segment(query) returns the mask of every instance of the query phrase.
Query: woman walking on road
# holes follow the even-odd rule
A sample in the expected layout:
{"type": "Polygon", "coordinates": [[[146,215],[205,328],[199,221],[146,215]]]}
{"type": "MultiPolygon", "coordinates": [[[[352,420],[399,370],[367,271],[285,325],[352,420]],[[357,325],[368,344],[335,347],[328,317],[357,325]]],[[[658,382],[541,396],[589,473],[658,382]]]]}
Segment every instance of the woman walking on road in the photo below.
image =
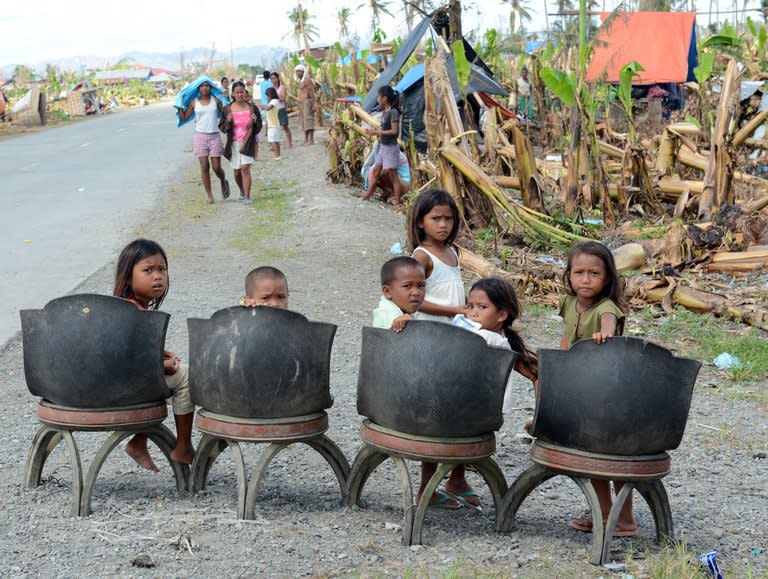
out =
{"type": "Polygon", "coordinates": [[[206,77],[201,77],[180,92],[174,105],[177,109],[179,121],[179,126],[190,120],[195,119],[195,134],[193,142],[193,153],[198,158],[200,165],[202,182],[207,195],[209,205],[214,203],[211,184],[210,171],[211,167],[221,183],[221,192],[224,199],[229,198],[230,188],[221,165],[221,157],[224,151],[218,127],[218,120],[224,105],[229,103],[222,94],[222,90],[206,77]]]}
{"type": "Polygon", "coordinates": [[[258,133],[261,129],[261,116],[252,103],[247,102],[247,94],[244,83],[237,81],[231,85],[235,101],[225,108],[219,127],[221,131],[227,135],[227,140],[223,154],[230,162],[235,174],[235,180],[240,190],[240,199],[247,205],[252,204],[251,195],[251,166],[254,161],[258,133]]]}

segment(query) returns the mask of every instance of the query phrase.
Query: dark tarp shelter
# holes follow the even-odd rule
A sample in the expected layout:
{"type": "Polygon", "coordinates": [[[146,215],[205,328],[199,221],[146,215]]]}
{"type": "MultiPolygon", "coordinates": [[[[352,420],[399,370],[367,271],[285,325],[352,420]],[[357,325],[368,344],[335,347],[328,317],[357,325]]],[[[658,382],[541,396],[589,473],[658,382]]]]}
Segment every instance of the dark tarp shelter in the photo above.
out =
{"type": "MultiPolygon", "coordinates": [[[[424,64],[418,64],[407,71],[394,88],[402,94],[403,104],[403,112],[401,124],[401,135],[406,136],[413,132],[415,144],[419,150],[425,151],[427,146],[424,118],[424,64]]],[[[387,68],[381,73],[372,86],[363,104],[363,108],[369,112],[375,109],[379,88],[392,83],[422,39],[427,30],[431,28],[431,20],[425,17],[405,40],[387,68]]],[[[505,96],[509,93],[494,79],[490,70],[467,41],[463,39],[466,58],[471,64],[470,78],[465,93],[470,94],[475,92],[505,96]]],[[[463,100],[454,65],[453,56],[449,54],[446,61],[449,78],[458,103],[463,100]]]]}

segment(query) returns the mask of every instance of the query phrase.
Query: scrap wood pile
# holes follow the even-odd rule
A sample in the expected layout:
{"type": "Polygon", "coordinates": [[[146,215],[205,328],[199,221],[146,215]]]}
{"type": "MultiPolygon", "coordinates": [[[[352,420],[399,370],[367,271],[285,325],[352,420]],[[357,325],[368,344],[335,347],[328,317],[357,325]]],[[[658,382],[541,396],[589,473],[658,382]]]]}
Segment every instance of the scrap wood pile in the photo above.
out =
{"type": "MultiPolygon", "coordinates": [[[[476,130],[468,130],[449,84],[444,56],[438,55],[425,61],[425,117],[428,145],[427,155],[417,154],[411,139],[403,142],[411,166],[413,190],[437,186],[447,190],[459,201],[465,233],[493,229],[492,262],[468,250],[477,246],[472,234],[464,239],[463,268],[479,275],[499,275],[511,280],[528,300],[551,305],[562,292],[560,277],[564,264],[550,252],[564,252],[568,245],[587,239],[600,239],[616,251],[617,261],[624,274],[630,303],[637,307],[653,302],[670,312],[676,303],[696,312],[708,312],[768,330],[768,214],[768,180],[738,169],[748,153],[758,149],[766,165],[768,144],[751,139],[755,129],[767,121],[768,110],[743,120],[738,117],[739,72],[734,62],[727,67],[711,134],[690,121],[668,125],[659,136],[634,141],[604,124],[596,124],[594,132],[572,140],[571,150],[541,160],[540,150],[532,145],[533,131],[515,118],[504,120],[501,115],[489,114],[481,144],[476,130]]],[[[378,123],[358,105],[337,107],[330,132],[328,180],[361,186],[360,170],[373,143],[364,128],[378,123]]]]}

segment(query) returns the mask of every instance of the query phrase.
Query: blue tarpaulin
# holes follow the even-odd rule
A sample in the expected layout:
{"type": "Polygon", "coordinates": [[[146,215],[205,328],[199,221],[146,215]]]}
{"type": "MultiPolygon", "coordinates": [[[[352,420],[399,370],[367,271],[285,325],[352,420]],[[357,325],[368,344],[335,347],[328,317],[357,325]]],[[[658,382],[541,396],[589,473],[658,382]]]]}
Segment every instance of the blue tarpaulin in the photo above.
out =
{"type": "MultiPolygon", "coordinates": [[[[191,101],[199,97],[199,87],[206,83],[210,85],[211,89],[211,96],[219,101],[226,106],[230,100],[223,96],[223,89],[207,76],[201,76],[180,90],[175,99],[173,105],[176,110],[178,122],[177,126],[180,127],[195,118],[194,110],[188,118],[183,121],[180,119],[179,110],[180,108],[184,110],[188,107],[191,101]]],[[[220,117],[220,110],[218,114],[220,117]]]]}

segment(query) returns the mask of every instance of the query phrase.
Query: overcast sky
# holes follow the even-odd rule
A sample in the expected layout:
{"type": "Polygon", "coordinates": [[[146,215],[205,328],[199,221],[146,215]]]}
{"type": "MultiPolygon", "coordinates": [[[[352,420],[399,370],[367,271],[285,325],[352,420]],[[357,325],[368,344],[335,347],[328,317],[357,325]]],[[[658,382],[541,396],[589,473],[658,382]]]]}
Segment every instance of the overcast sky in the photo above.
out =
{"type": "MultiPolygon", "coordinates": [[[[215,46],[216,50],[226,53],[233,48],[264,44],[294,48],[287,12],[293,5],[293,0],[259,0],[244,2],[189,0],[135,0],[123,2],[41,0],[31,3],[20,0],[3,0],[0,12],[0,65],[43,63],[48,60],[78,56],[96,56],[112,58],[129,51],[174,52],[184,49],[215,46]],[[225,25],[228,16],[233,26],[225,25]]],[[[338,27],[335,15],[342,6],[353,10],[352,28],[366,44],[370,37],[370,11],[362,5],[363,0],[306,0],[304,4],[320,32],[317,43],[336,42],[338,27]]],[[[509,8],[500,0],[465,0],[463,18],[464,30],[495,28],[507,31],[509,8]]],[[[381,28],[390,36],[405,36],[407,30],[400,0],[388,0],[393,18],[385,16],[381,28]]],[[[531,0],[529,4],[533,19],[527,28],[544,30],[543,0],[531,0]]],[[[618,4],[618,0],[602,0],[599,4],[609,10],[618,4]]],[[[698,0],[699,11],[708,9],[709,0],[698,0]]],[[[721,7],[730,9],[734,2],[721,0],[721,7]]],[[[757,6],[760,0],[748,0],[748,6],[757,6]]],[[[699,16],[699,24],[705,24],[708,16],[699,16]]],[[[548,4],[552,12],[556,3],[552,0],[548,4]]]]}

